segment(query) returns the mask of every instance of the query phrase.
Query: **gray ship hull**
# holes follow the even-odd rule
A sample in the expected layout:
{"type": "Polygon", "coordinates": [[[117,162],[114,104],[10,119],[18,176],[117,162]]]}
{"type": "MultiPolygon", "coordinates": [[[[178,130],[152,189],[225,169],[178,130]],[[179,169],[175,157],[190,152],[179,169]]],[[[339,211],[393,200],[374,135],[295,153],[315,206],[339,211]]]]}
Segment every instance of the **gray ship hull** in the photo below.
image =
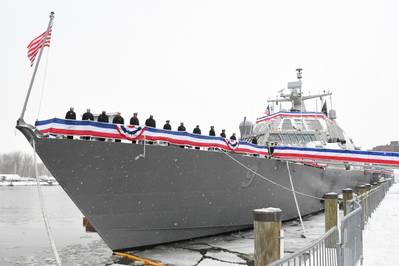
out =
{"type": "MultiPolygon", "coordinates": [[[[145,158],[135,158],[143,152],[143,145],[138,144],[59,139],[37,138],[28,127],[17,127],[31,143],[34,138],[37,152],[46,166],[79,209],[89,220],[96,230],[112,250],[121,250],[210,235],[252,227],[252,209],[272,206],[281,208],[284,220],[298,217],[292,193],[257,176],[222,152],[185,149],[173,146],[146,145],[145,158]]],[[[290,163],[295,190],[316,197],[322,197],[325,192],[336,191],[369,181],[362,171],[346,171],[342,169],[329,169],[325,170],[308,166],[290,163]]],[[[286,163],[278,160],[231,154],[235,159],[264,176],[286,187],[290,187],[290,183],[286,163]]],[[[297,198],[303,215],[321,210],[323,206],[321,200],[297,194],[297,198]]]]}

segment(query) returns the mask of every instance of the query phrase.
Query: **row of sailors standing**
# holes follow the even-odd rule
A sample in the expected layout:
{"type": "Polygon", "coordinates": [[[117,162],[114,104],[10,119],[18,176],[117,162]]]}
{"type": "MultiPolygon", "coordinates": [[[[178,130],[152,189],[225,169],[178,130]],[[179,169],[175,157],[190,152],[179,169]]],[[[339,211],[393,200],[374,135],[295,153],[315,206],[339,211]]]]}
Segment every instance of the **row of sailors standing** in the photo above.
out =
{"type": "MultiPolygon", "coordinates": [[[[97,120],[98,122],[109,123],[109,117],[104,110],[98,117],[97,120]]],[[[112,121],[113,124],[124,124],[124,120],[119,111],[114,117],[112,121]]],[[[156,128],[156,122],[153,117],[153,115],[149,115],[151,116],[145,121],[145,126],[156,128]]],[[[65,118],[66,119],[76,120],[76,114],[72,106],[69,111],[66,113],[65,118]]],[[[88,108],[86,112],[82,116],[82,120],[89,120],[94,121],[94,116],[88,108]]],[[[139,124],[138,113],[134,113],[130,120],[130,125],[138,126],[139,124]]],[[[170,120],[166,120],[166,122],[163,127],[164,130],[172,130],[171,123],[170,125],[170,120]]],[[[194,129],[192,133],[201,135],[202,133],[198,124],[194,129]]],[[[215,131],[214,126],[210,126],[209,136],[217,136],[215,131]]],[[[182,121],[177,129],[179,131],[186,131],[186,127],[182,121]]],[[[226,138],[226,133],[224,128],[220,134],[221,137],[226,138]]],[[[237,140],[235,133],[230,136],[230,140],[237,140]]],[[[68,139],[73,139],[73,136],[67,136],[68,139]]],[[[100,141],[105,141],[105,138],[99,138],[100,141]]],[[[120,142],[122,141],[116,138],[115,142],[120,142]]],[[[90,137],[83,137],[83,139],[90,139],[90,137]]],[[[137,143],[134,140],[133,143],[137,143]]]]}

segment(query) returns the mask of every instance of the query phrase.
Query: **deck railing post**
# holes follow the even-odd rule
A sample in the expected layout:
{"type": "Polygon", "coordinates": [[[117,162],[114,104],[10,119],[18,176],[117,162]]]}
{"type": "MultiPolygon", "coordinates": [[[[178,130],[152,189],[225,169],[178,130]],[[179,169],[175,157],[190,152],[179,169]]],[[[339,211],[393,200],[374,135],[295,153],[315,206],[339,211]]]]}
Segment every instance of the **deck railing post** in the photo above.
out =
{"type": "Polygon", "coordinates": [[[254,219],[254,227],[255,243],[254,252],[255,266],[264,266],[276,260],[280,259],[280,241],[281,219],[281,209],[275,208],[265,208],[263,209],[256,209],[253,211],[254,219]]]}

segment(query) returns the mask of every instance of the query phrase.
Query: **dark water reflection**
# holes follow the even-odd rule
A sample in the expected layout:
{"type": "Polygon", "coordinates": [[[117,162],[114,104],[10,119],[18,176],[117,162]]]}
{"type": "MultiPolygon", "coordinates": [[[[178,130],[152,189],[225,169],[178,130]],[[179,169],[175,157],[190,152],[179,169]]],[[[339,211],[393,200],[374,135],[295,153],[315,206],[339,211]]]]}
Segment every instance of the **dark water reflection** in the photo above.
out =
{"type": "MultiPolygon", "coordinates": [[[[42,217],[36,186],[25,186],[23,187],[0,187],[0,265],[52,265],[54,261],[42,217]]],[[[86,233],[82,223],[82,214],[59,186],[47,186],[42,187],[45,203],[53,234],[54,239],[64,265],[104,265],[110,263],[111,251],[96,233],[86,233]]]]}

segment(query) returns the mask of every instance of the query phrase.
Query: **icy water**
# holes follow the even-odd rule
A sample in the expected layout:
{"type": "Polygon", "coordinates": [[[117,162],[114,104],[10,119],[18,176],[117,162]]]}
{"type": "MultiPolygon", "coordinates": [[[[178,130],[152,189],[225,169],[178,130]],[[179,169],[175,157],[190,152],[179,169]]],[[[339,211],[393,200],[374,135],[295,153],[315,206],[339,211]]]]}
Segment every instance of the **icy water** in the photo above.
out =
{"type": "MultiPolygon", "coordinates": [[[[42,216],[36,187],[24,186],[26,187],[0,187],[0,266],[7,265],[54,265],[55,261],[47,237],[42,216]]],[[[86,233],[82,223],[83,215],[59,186],[42,186],[47,211],[56,245],[64,265],[111,265],[119,260],[112,256],[112,252],[96,233],[86,233]]],[[[164,245],[160,245],[149,249],[134,251],[134,254],[163,262],[168,265],[185,266],[230,266],[247,265],[253,251],[254,236],[252,230],[244,231],[164,245]]],[[[306,239],[299,237],[302,233],[300,225],[295,221],[284,223],[285,239],[285,253],[292,253],[305,245],[321,236],[324,231],[324,214],[313,215],[304,218],[306,230],[306,239]]]]}
{"type": "MultiPolygon", "coordinates": [[[[36,186],[26,186],[22,187],[0,187],[0,265],[52,265],[54,261],[41,213],[37,190],[36,186]]],[[[82,223],[82,214],[59,186],[42,186],[47,211],[53,233],[54,239],[64,265],[103,265],[110,264],[112,252],[105,244],[96,233],[86,233],[82,223]]]]}

